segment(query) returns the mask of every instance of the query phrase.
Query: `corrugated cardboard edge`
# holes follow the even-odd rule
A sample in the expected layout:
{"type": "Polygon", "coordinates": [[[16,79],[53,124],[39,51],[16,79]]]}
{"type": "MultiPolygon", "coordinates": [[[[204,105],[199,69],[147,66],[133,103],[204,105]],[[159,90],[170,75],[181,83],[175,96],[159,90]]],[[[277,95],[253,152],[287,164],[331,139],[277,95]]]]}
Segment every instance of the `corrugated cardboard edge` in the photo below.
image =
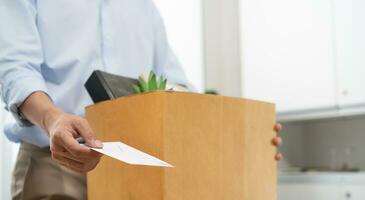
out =
{"type": "Polygon", "coordinates": [[[275,106],[275,104],[271,102],[267,102],[258,100],[242,98],[238,97],[234,97],[218,95],[203,94],[199,93],[174,91],[164,90],[158,90],[156,91],[144,93],[121,97],[114,99],[105,101],[90,105],[86,106],[85,109],[87,109],[91,107],[106,104],[111,102],[120,101],[121,101],[125,99],[137,98],[141,98],[146,95],[168,94],[181,94],[194,95],[207,96],[207,95],[216,97],[217,98],[226,98],[235,99],[243,101],[250,101],[260,103],[270,104],[274,106],[275,106]]]}

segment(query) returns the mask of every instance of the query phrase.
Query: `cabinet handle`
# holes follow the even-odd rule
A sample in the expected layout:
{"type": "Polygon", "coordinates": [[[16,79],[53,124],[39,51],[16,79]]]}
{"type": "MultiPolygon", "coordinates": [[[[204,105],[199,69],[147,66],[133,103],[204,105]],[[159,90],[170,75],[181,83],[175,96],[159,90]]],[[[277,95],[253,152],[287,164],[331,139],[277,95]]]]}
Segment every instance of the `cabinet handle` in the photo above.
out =
{"type": "Polygon", "coordinates": [[[346,192],[345,197],[346,195],[346,199],[351,199],[352,195],[350,192],[346,192]]]}

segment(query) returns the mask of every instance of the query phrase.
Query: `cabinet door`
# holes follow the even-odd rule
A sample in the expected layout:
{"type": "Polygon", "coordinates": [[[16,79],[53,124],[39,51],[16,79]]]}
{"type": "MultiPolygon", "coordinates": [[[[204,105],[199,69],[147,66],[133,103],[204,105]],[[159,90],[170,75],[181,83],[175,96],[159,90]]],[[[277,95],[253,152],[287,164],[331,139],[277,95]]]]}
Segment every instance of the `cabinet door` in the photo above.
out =
{"type": "Polygon", "coordinates": [[[324,108],[333,108],[336,104],[335,73],[334,66],[333,34],[331,8],[331,0],[241,0],[242,53],[243,75],[243,93],[245,97],[273,102],[277,103],[277,108],[279,112],[283,112],[324,108]]]}
{"type": "Polygon", "coordinates": [[[341,200],[364,200],[365,198],[365,185],[363,184],[361,185],[348,185],[343,187],[341,194],[341,200]]]}
{"type": "Polygon", "coordinates": [[[284,200],[337,200],[342,199],[340,196],[341,192],[340,191],[340,186],[335,184],[316,184],[312,183],[308,184],[302,183],[293,183],[289,184],[280,184],[278,188],[278,192],[279,198],[277,199],[284,200]]]}
{"type": "Polygon", "coordinates": [[[338,93],[340,106],[345,107],[360,104],[365,104],[365,22],[365,0],[334,0],[335,35],[336,63],[338,70],[338,93]]]}

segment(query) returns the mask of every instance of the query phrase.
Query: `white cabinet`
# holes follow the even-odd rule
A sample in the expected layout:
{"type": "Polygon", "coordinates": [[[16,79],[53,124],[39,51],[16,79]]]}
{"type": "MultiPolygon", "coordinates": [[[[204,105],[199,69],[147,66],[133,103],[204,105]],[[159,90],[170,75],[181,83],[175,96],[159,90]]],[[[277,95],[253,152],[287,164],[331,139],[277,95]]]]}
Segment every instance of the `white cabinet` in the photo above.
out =
{"type": "Polygon", "coordinates": [[[301,183],[293,184],[295,183],[291,184],[283,184],[279,186],[279,200],[339,200],[340,188],[338,185],[330,185],[308,184],[301,183]]]}
{"type": "Polygon", "coordinates": [[[365,173],[326,173],[322,174],[320,173],[315,175],[288,175],[280,177],[279,186],[278,188],[279,200],[347,200],[365,200],[365,173]]]}
{"type": "Polygon", "coordinates": [[[342,200],[364,200],[365,198],[365,185],[346,185],[341,189],[340,198],[342,200]]]}
{"type": "Polygon", "coordinates": [[[357,105],[365,105],[365,5],[365,1],[361,0],[279,0],[275,1],[269,0],[241,0],[241,34],[243,93],[244,97],[273,102],[277,103],[277,111],[282,115],[311,114],[321,112],[328,112],[331,116],[340,113],[338,108],[345,108],[357,105]]]}
{"type": "Polygon", "coordinates": [[[279,186],[279,200],[294,200],[292,199],[299,200],[365,200],[365,185],[347,185],[343,186],[339,181],[338,183],[318,184],[306,184],[302,183],[292,184],[284,184],[279,186]]]}
{"type": "Polygon", "coordinates": [[[335,51],[336,66],[338,71],[337,75],[338,77],[338,87],[339,103],[341,107],[354,106],[361,104],[365,104],[365,22],[365,0],[333,0],[334,4],[335,40],[336,53],[335,51]]]}
{"type": "Polygon", "coordinates": [[[245,97],[274,102],[277,103],[278,111],[282,112],[313,109],[328,107],[335,107],[336,103],[335,78],[333,51],[332,41],[333,41],[331,22],[330,0],[279,0],[275,1],[269,0],[241,0],[241,9],[242,38],[243,91],[245,97]]]}

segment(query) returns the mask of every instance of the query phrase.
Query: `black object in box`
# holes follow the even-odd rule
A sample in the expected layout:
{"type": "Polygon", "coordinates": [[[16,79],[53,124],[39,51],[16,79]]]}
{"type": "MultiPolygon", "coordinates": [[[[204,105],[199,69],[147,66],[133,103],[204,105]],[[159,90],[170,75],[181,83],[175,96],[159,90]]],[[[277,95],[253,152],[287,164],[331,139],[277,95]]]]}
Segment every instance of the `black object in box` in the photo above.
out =
{"type": "Polygon", "coordinates": [[[137,93],[132,89],[131,83],[138,84],[137,79],[130,78],[126,77],[105,72],[100,70],[95,70],[91,75],[85,84],[85,86],[94,103],[96,103],[107,100],[114,99],[119,97],[131,95],[137,93]]]}

